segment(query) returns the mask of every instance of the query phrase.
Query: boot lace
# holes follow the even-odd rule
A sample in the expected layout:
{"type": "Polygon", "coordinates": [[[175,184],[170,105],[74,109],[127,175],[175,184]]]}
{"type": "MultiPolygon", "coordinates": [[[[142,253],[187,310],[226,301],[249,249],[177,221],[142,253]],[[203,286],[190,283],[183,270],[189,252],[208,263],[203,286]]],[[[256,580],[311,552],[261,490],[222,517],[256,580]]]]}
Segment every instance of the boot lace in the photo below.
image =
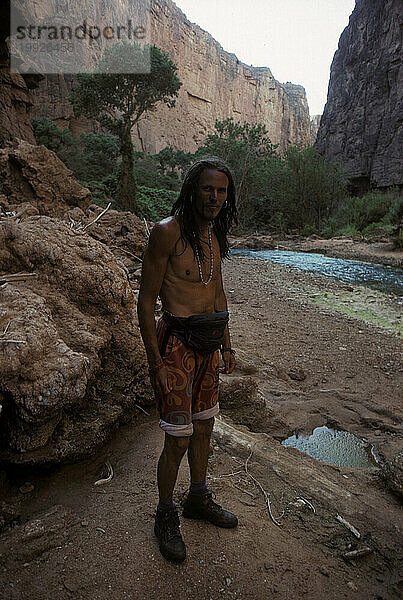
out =
{"type": "Polygon", "coordinates": [[[179,522],[179,518],[178,514],[176,510],[168,511],[168,514],[163,517],[162,526],[164,537],[167,542],[176,538],[180,538],[179,522]]]}

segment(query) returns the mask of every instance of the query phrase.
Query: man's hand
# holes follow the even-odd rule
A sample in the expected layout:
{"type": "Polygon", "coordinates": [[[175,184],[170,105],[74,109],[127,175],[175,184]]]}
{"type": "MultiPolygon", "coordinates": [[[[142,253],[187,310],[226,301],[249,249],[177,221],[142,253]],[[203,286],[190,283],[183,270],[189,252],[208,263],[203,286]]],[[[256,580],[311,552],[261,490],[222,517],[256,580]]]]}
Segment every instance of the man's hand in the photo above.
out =
{"type": "Polygon", "coordinates": [[[158,370],[154,371],[150,371],[150,380],[156,396],[168,395],[171,390],[171,385],[168,378],[168,370],[163,364],[158,370]]]}
{"type": "Polygon", "coordinates": [[[225,367],[224,369],[224,373],[228,374],[232,373],[235,368],[236,364],[236,362],[235,355],[228,350],[224,350],[222,353],[222,356],[225,367]]]}

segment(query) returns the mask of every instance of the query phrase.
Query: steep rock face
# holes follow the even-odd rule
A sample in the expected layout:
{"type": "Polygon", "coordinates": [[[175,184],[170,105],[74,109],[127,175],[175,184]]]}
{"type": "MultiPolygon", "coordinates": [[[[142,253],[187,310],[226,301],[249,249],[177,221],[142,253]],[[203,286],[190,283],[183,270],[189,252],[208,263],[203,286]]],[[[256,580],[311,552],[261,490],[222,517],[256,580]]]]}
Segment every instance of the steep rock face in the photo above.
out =
{"type": "Polygon", "coordinates": [[[403,145],[403,131],[401,122],[403,83],[400,52],[400,29],[403,16],[401,0],[357,0],[348,26],[341,36],[338,49],[333,59],[327,100],[317,138],[316,146],[323,155],[344,165],[350,178],[362,189],[371,185],[382,187],[403,183],[403,173],[401,157],[401,149],[403,145]]]}
{"type": "Polygon", "coordinates": [[[320,126],[321,120],[321,115],[315,115],[311,117],[310,125],[311,127],[311,144],[314,145],[316,141],[318,132],[320,126]]]}
{"type": "MultiPolygon", "coordinates": [[[[152,42],[166,51],[178,67],[182,85],[174,109],[159,104],[155,112],[144,117],[132,135],[137,148],[153,153],[169,145],[192,152],[214,128],[215,120],[233,116],[235,120],[265,123],[271,139],[282,151],[290,144],[308,145],[310,138],[309,113],[304,88],[288,83],[283,85],[275,80],[269,68],[254,68],[241,63],[234,54],[227,53],[210,34],[190,22],[171,0],[152,0],[150,22],[152,42]]],[[[67,99],[71,78],[53,76],[45,79],[34,94],[35,116],[48,116],[60,125],[69,126],[74,133],[88,129],[89,124],[81,119],[78,123],[72,116],[72,109],[67,99]]],[[[106,0],[103,4],[103,17],[118,11],[124,19],[125,12],[131,5],[131,0],[123,0],[119,4],[106,0]]],[[[101,43],[99,53],[104,49],[101,43]]],[[[84,1],[83,12],[87,8],[84,1]]]]}
{"type": "MultiPolygon", "coordinates": [[[[9,43],[10,11],[10,2],[2,2],[0,6],[0,148],[4,146],[10,141],[17,139],[24,140],[34,144],[35,140],[30,121],[33,115],[32,111],[33,103],[30,91],[37,86],[42,76],[38,75],[28,75],[24,77],[20,73],[10,73],[10,47],[9,43]]],[[[23,10],[26,19],[30,20],[30,8],[24,5],[23,10]]],[[[23,0],[19,0],[20,4],[18,8],[16,2],[13,3],[13,11],[21,10],[23,0]]]]}
{"type": "Polygon", "coordinates": [[[34,144],[34,136],[30,123],[32,103],[26,83],[21,75],[4,72],[0,72],[0,147],[4,146],[6,142],[16,138],[23,139],[34,144]]]}

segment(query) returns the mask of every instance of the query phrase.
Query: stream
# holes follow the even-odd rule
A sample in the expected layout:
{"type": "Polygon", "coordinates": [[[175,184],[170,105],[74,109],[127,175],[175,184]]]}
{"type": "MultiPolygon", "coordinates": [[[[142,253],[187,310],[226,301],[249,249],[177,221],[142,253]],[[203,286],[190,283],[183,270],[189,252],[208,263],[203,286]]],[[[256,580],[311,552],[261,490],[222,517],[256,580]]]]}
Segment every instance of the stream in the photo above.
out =
{"type": "Polygon", "coordinates": [[[295,267],[301,270],[320,274],[337,279],[343,282],[361,284],[380,291],[398,296],[403,296],[403,269],[365,262],[329,257],[321,254],[276,250],[232,249],[229,255],[233,256],[248,257],[295,267]]]}

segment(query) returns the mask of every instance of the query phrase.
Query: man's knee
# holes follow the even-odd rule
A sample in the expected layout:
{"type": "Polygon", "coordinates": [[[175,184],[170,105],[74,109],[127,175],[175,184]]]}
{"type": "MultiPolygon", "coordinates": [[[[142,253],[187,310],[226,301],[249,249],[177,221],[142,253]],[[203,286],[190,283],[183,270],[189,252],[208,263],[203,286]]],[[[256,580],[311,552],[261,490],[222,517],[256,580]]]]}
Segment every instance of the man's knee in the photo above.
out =
{"type": "Polygon", "coordinates": [[[187,450],[189,445],[189,436],[183,437],[175,436],[166,434],[165,441],[165,447],[168,452],[172,453],[176,456],[183,456],[187,450]]]}
{"type": "Polygon", "coordinates": [[[194,431],[197,435],[211,435],[213,429],[214,423],[214,417],[211,417],[211,418],[203,420],[197,420],[193,421],[193,425],[194,431]]]}

